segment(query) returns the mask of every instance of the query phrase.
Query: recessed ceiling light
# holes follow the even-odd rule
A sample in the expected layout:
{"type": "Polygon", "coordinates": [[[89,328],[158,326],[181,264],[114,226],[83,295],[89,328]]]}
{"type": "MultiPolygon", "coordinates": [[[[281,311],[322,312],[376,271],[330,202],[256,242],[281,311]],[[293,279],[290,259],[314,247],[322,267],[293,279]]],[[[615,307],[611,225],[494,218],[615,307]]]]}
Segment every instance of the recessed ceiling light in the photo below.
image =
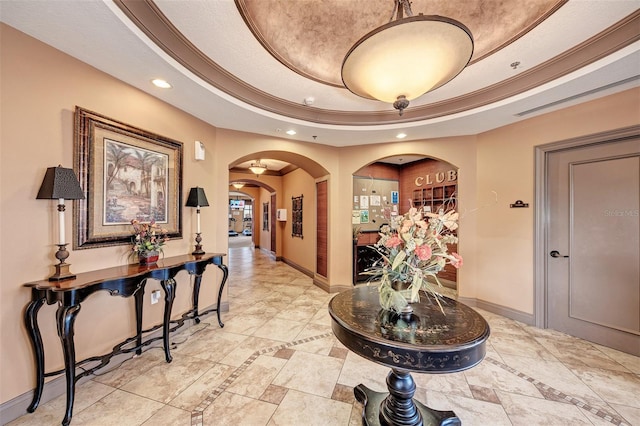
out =
{"type": "Polygon", "coordinates": [[[404,133],[398,133],[396,136],[396,138],[401,139],[405,138],[408,135],[404,133]]]}
{"type": "Polygon", "coordinates": [[[155,79],[151,82],[157,87],[167,89],[173,87],[167,81],[160,79],[155,79]]]}
{"type": "Polygon", "coordinates": [[[286,131],[287,134],[292,136],[296,134],[296,131],[291,129],[291,130],[286,131]]]}

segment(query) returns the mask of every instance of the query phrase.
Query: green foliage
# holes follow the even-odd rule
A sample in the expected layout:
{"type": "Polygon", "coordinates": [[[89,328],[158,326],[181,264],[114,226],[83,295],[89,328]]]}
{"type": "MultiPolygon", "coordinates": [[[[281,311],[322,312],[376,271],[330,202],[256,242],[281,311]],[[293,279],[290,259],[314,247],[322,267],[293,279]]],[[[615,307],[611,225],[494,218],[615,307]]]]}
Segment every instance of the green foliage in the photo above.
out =
{"type": "Polygon", "coordinates": [[[141,223],[135,219],[131,221],[134,231],[132,238],[132,254],[136,254],[139,256],[143,256],[148,252],[152,251],[163,252],[162,248],[169,239],[167,235],[168,234],[168,230],[162,228],[153,221],[149,223],[141,223]]]}
{"type": "Polygon", "coordinates": [[[390,225],[383,226],[380,231],[380,239],[372,248],[381,255],[381,265],[366,272],[373,279],[380,278],[379,294],[381,307],[399,312],[409,303],[419,302],[421,289],[427,294],[435,297],[439,304],[439,292],[429,280],[429,276],[439,287],[443,287],[436,276],[448,263],[457,268],[462,266],[462,258],[456,253],[449,253],[446,245],[458,242],[454,232],[457,227],[458,214],[454,211],[436,214],[429,213],[423,218],[422,213],[412,207],[405,215],[392,220],[390,225]],[[407,290],[395,290],[395,282],[408,284],[407,290]]]}

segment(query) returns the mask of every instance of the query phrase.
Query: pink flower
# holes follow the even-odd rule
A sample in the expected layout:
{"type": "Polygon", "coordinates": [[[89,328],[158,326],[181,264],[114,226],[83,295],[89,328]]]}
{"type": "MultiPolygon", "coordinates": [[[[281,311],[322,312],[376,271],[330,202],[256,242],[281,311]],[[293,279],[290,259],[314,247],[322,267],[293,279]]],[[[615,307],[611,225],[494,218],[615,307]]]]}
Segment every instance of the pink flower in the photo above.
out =
{"type": "Polygon", "coordinates": [[[424,244],[417,247],[416,246],[415,252],[418,258],[419,259],[424,261],[430,259],[432,255],[432,251],[431,247],[425,244],[424,244]]]}
{"type": "Polygon", "coordinates": [[[402,240],[397,236],[399,235],[394,235],[388,239],[385,243],[385,246],[389,248],[394,248],[401,244],[402,244],[402,240]]]}
{"type": "Polygon", "coordinates": [[[456,269],[461,267],[463,264],[463,259],[458,253],[452,252],[451,254],[454,259],[451,260],[451,263],[456,269]]]}

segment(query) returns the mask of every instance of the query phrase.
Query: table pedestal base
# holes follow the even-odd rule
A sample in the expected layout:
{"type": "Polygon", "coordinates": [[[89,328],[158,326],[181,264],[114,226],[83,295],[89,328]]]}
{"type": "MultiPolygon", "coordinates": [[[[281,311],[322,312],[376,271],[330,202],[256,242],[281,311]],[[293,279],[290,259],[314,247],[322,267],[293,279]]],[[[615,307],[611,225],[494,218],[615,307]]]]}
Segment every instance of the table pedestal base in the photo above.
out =
{"type": "Polygon", "coordinates": [[[355,399],[364,405],[362,416],[364,426],[461,426],[461,420],[451,411],[441,411],[432,409],[413,399],[415,391],[415,383],[409,373],[392,370],[387,379],[389,393],[382,393],[373,391],[361,384],[354,388],[355,399]]]}

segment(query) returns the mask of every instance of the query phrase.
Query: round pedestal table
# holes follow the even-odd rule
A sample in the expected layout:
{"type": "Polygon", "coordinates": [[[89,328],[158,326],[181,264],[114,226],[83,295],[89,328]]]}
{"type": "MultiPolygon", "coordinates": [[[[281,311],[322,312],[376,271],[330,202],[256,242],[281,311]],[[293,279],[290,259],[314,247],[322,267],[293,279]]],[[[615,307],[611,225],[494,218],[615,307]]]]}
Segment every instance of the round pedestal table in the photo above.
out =
{"type": "Polygon", "coordinates": [[[329,302],[329,312],[332,319],[332,329],[338,340],[350,350],[367,359],[391,368],[386,380],[388,392],[383,393],[373,391],[361,384],[354,389],[355,398],[364,405],[362,416],[364,425],[401,425],[405,426],[438,425],[446,426],[462,424],[454,412],[434,410],[413,399],[416,388],[411,372],[438,374],[458,372],[471,368],[481,362],[486,352],[485,345],[491,331],[485,319],[471,308],[453,299],[442,297],[439,305],[433,298],[422,296],[421,302],[412,304],[413,312],[409,314],[400,314],[380,309],[377,286],[362,285],[338,294],[329,302]]]}

